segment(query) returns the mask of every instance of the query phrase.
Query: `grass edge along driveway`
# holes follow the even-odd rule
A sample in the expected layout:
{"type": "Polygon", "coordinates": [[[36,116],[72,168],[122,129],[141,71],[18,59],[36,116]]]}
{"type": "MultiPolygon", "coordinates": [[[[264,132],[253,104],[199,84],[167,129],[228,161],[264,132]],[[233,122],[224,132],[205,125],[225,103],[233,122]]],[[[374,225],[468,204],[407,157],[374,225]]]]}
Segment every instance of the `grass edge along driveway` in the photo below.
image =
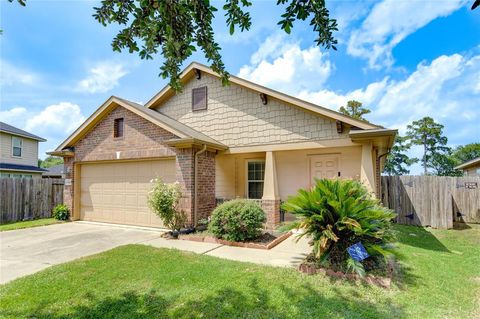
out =
{"type": "Polygon", "coordinates": [[[11,318],[227,318],[311,318],[315,317],[342,318],[472,318],[479,315],[480,275],[478,267],[480,255],[480,227],[461,230],[426,230],[420,227],[397,226],[400,258],[405,267],[402,281],[389,290],[371,286],[335,280],[322,275],[306,276],[293,269],[263,266],[226,260],[183,252],[140,245],[127,245],[103,253],[49,268],[39,273],[19,279],[0,287],[0,317],[11,318]]]}
{"type": "Polygon", "coordinates": [[[34,227],[45,226],[54,224],[63,223],[64,221],[57,220],[54,218],[41,218],[43,219],[38,219],[26,221],[21,221],[9,223],[4,224],[0,225],[0,232],[14,230],[29,228],[34,227]]]}

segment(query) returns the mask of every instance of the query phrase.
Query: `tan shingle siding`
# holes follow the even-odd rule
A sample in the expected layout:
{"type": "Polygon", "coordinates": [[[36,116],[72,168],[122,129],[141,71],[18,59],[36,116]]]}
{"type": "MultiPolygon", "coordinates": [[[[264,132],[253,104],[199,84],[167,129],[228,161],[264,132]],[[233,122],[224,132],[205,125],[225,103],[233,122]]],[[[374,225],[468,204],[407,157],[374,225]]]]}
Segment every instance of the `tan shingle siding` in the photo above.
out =
{"type": "Polygon", "coordinates": [[[182,92],[168,100],[157,110],[166,115],[201,132],[230,147],[285,143],[290,142],[301,142],[337,138],[348,138],[347,130],[342,134],[338,134],[333,120],[287,105],[283,102],[269,98],[268,105],[263,105],[257,93],[234,84],[223,88],[220,79],[203,73],[201,80],[194,79],[186,84],[182,92]],[[208,85],[208,109],[204,111],[191,111],[191,97],[192,89],[208,85]]]}

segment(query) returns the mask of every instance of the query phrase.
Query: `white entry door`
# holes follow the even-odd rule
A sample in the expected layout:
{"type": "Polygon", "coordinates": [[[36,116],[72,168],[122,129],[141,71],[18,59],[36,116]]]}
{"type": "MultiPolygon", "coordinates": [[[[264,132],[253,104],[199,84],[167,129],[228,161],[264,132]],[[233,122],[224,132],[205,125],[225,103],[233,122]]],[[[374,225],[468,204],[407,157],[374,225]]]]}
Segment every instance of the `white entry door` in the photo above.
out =
{"type": "Polygon", "coordinates": [[[310,187],[314,186],[314,178],[322,179],[326,178],[331,179],[339,177],[338,160],[338,156],[334,155],[315,155],[310,157],[310,187]]]}

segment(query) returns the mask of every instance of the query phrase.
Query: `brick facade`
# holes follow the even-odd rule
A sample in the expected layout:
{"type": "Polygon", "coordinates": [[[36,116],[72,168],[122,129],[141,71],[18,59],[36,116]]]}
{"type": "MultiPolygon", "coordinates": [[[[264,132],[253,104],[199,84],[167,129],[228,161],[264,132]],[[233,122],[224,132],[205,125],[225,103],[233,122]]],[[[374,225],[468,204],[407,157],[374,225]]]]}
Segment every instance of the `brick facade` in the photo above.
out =
{"type": "Polygon", "coordinates": [[[271,229],[278,225],[280,222],[280,207],[281,201],[279,200],[261,200],[261,204],[262,208],[265,212],[267,219],[266,223],[266,227],[267,229],[271,229]]]}
{"type": "MultiPolygon", "coordinates": [[[[199,149],[189,148],[178,149],[165,145],[165,141],[176,137],[175,135],[122,107],[117,107],[106,116],[88,133],[74,145],[74,157],[64,157],[64,166],[67,179],[71,179],[72,183],[64,186],[64,202],[73,212],[74,206],[75,164],[81,164],[82,162],[142,159],[151,159],[176,156],[176,180],[181,184],[183,195],[181,202],[181,207],[187,214],[189,224],[193,222],[194,204],[194,155],[199,149]],[[120,138],[113,138],[113,124],[115,118],[124,118],[124,136],[120,138]]],[[[207,217],[215,207],[215,152],[205,152],[198,157],[198,187],[197,191],[198,199],[198,219],[207,217]]]]}

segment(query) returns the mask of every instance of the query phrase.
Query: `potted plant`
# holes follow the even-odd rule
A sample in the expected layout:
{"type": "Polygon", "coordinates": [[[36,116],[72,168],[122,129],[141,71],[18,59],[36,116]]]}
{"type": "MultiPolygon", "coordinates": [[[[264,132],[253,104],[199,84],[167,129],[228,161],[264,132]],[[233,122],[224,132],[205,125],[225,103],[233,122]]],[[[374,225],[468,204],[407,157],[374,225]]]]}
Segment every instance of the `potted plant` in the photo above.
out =
{"type": "Polygon", "coordinates": [[[171,236],[177,239],[181,228],[185,225],[186,217],[184,211],[179,208],[179,202],[182,196],[180,186],[178,182],[172,183],[165,183],[160,179],[155,179],[151,181],[152,185],[152,188],[149,193],[148,198],[148,203],[153,212],[160,217],[166,227],[171,229],[171,236]]]}

